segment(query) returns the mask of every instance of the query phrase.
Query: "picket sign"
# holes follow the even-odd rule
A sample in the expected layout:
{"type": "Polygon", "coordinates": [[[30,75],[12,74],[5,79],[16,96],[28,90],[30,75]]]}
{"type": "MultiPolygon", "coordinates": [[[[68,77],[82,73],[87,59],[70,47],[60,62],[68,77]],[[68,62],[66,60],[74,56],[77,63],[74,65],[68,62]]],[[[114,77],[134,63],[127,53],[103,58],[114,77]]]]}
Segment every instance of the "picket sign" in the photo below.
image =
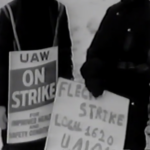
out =
{"type": "Polygon", "coordinates": [[[46,143],[45,150],[123,150],[125,140],[127,123],[128,115],[129,101],[130,100],[107,91],[100,97],[96,99],[89,93],[84,84],[79,83],[61,78],[59,78],[57,85],[56,93],[50,125],[49,129],[46,143]]]}
{"type": "Polygon", "coordinates": [[[33,141],[41,139],[47,136],[53,105],[54,98],[55,96],[56,84],[58,76],[58,31],[59,23],[63,10],[64,12],[64,6],[58,2],[58,8],[59,14],[57,20],[54,39],[52,47],[40,50],[22,51],[18,36],[17,35],[15,23],[11,6],[7,5],[4,12],[11,22],[14,36],[14,42],[16,46],[16,51],[9,52],[9,80],[8,113],[8,123],[7,142],[12,144],[17,143],[21,143],[33,141]]]}

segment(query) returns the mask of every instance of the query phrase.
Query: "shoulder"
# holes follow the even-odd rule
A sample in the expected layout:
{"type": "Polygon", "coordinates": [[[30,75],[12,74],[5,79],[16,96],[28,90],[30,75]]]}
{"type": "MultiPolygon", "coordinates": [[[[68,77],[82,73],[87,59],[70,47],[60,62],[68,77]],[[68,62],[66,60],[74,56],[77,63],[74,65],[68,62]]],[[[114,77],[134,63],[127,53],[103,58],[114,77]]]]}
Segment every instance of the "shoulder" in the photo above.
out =
{"type": "Polygon", "coordinates": [[[61,17],[62,19],[62,17],[67,15],[68,13],[67,14],[67,9],[65,5],[60,2],[56,1],[57,2],[57,6],[59,14],[61,17]]]}
{"type": "Polygon", "coordinates": [[[121,10],[123,5],[122,2],[117,2],[119,3],[116,3],[109,7],[107,10],[108,13],[112,13],[112,14],[117,12],[121,10]]]}
{"type": "Polygon", "coordinates": [[[14,0],[10,2],[5,5],[4,8],[8,5],[9,5],[13,12],[14,11],[19,7],[20,7],[20,2],[18,0],[14,0]]]}
{"type": "Polygon", "coordinates": [[[64,7],[66,6],[62,3],[57,1],[56,2],[59,7],[64,7]]]}
{"type": "Polygon", "coordinates": [[[66,11],[66,6],[60,2],[56,1],[58,6],[58,11],[62,13],[65,13],[66,11]]]}
{"type": "Polygon", "coordinates": [[[16,8],[19,4],[20,3],[16,0],[14,0],[10,2],[6,5],[8,5],[12,8],[16,8]]]}
{"type": "Polygon", "coordinates": [[[12,1],[8,3],[4,6],[1,8],[1,14],[5,15],[5,17],[9,18],[9,12],[7,8],[8,5],[11,9],[13,14],[15,14],[17,10],[18,7],[19,9],[19,2],[17,0],[13,0],[15,1],[12,1]]]}

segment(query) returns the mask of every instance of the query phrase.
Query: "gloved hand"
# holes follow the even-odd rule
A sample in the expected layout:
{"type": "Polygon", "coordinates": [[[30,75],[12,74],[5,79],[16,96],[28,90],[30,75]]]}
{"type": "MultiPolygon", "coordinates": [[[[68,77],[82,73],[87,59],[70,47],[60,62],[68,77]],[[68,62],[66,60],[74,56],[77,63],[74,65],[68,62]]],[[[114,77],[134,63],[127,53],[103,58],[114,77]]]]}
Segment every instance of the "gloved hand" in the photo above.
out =
{"type": "Polygon", "coordinates": [[[98,79],[92,79],[90,80],[85,80],[85,84],[90,93],[96,98],[103,94],[104,88],[102,82],[98,79]]]}
{"type": "Polygon", "coordinates": [[[5,107],[1,106],[0,107],[0,128],[2,129],[6,129],[7,128],[7,124],[6,111],[5,107]]]}
{"type": "Polygon", "coordinates": [[[98,96],[102,95],[102,94],[104,90],[104,83],[102,79],[102,76],[104,64],[99,60],[97,59],[92,59],[87,61],[86,61],[81,68],[81,74],[85,81],[85,84],[87,88],[92,95],[97,98],[98,96]]]}
{"type": "Polygon", "coordinates": [[[84,79],[99,78],[100,76],[102,71],[101,70],[103,69],[104,65],[99,59],[93,59],[86,61],[83,65],[80,70],[81,74],[82,75],[84,79]]]}

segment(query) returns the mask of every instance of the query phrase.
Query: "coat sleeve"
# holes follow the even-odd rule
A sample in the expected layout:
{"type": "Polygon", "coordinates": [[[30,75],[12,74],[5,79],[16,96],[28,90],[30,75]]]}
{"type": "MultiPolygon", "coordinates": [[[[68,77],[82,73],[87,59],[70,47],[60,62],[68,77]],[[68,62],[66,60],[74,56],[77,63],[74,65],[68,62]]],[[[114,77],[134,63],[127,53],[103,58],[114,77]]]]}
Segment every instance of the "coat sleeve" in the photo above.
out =
{"type": "Polygon", "coordinates": [[[94,74],[95,71],[98,77],[98,70],[102,69],[103,68],[107,68],[108,65],[110,67],[113,63],[112,64],[113,60],[112,54],[113,50],[112,50],[110,45],[108,45],[109,37],[113,31],[113,24],[112,26],[113,18],[111,8],[113,7],[109,7],[106,12],[95,35],[92,41],[90,46],[87,51],[86,57],[86,61],[85,62],[82,66],[80,72],[81,70],[81,75],[82,75],[84,79],[89,77],[91,78],[90,74],[94,74]]]}
{"type": "Polygon", "coordinates": [[[66,12],[66,8],[64,7],[65,8],[61,18],[60,23],[58,34],[59,50],[59,77],[63,77],[69,79],[73,79],[73,70],[72,53],[72,44],[70,34],[68,22],[68,17],[66,12]]]}
{"type": "Polygon", "coordinates": [[[9,20],[6,16],[3,9],[1,9],[0,14],[0,106],[5,106],[7,105],[8,89],[8,52],[11,50],[13,50],[13,39],[12,41],[13,37],[11,25],[9,20]]]}

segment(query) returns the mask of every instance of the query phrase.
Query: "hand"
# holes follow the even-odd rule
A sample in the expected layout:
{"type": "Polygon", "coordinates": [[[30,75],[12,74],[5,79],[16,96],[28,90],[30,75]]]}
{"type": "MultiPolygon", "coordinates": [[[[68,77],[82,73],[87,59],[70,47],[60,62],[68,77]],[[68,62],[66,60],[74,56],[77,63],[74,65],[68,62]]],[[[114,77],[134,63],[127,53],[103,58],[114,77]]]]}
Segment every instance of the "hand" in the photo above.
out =
{"type": "Polygon", "coordinates": [[[5,107],[1,106],[0,107],[0,128],[2,129],[6,129],[7,128],[7,124],[6,111],[5,107]]]}
{"type": "Polygon", "coordinates": [[[87,80],[86,79],[85,84],[90,93],[96,98],[103,94],[104,88],[102,82],[98,79],[92,79],[90,80],[91,79],[87,80]]]}
{"type": "Polygon", "coordinates": [[[102,74],[104,65],[100,60],[96,59],[92,59],[87,61],[86,61],[80,69],[81,74],[84,79],[90,79],[93,78],[91,79],[97,78],[102,74]]]}

